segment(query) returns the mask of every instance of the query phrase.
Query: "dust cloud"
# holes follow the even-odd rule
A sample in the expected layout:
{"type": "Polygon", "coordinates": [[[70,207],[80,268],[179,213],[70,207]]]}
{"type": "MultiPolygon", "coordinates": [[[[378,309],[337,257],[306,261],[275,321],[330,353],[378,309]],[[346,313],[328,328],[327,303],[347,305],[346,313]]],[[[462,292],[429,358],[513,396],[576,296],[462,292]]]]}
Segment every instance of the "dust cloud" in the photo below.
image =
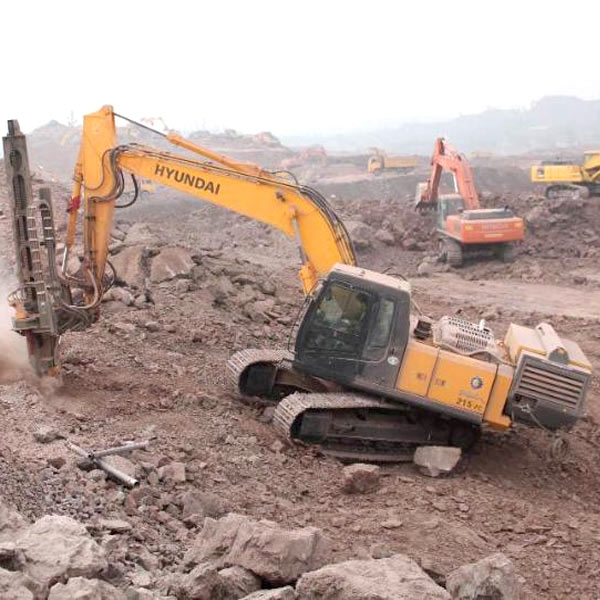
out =
{"type": "Polygon", "coordinates": [[[7,282],[0,279],[0,383],[8,383],[21,379],[31,373],[28,357],[25,338],[13,332],[11,326],[11,319],[13,311],[9,306],[7,300],[8,293],[15,288],[7,282]]]}

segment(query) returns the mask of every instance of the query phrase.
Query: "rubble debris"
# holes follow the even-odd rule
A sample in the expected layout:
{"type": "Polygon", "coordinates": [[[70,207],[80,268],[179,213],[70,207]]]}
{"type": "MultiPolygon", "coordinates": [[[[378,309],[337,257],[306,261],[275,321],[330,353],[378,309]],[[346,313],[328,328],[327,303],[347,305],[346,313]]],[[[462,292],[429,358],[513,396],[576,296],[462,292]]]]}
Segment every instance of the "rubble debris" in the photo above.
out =
{"type": "Polygon", "coordinates": [[[445,446],[423,446],[416,449],[413,459],[414,463],[422,473],[431,477],[437,477],[452,472],[458,463],[461,457],[461,448],[445,446]]]}
{"type": "Polygon", "coordinates": [[[502,553],[497,553],[470,564],[464,565],[448,574],[446,581],[446,588],[450,593],[453,600],[485,600],[492,598],[499,600],[518,600],[520,596],[519,586],[516,575],[514,565],[510,559],[502,553]]]}

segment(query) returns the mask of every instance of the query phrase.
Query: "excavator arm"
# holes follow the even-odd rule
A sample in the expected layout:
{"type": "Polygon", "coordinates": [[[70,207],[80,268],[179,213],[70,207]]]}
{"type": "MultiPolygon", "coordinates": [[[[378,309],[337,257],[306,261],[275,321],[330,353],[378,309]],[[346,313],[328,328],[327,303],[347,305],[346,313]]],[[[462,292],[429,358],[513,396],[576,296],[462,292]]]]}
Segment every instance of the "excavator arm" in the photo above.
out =
{"type": "MultiPolygon", "coordinates": [[[[37,330],[37,320],[30,317],[39,307],[21,305],[16,294],[13,303],[16,312],[15,329],[26,330],[44,346],[56,347],[58,335],[70,329],[80,329],[97,319],[101,297],[112,283],[108,265],[108,250],[117,200],[124,191],[124,175],[128,174],[159,183],[275,227],[297,242],[301,259],[299,274],[304,292],[309,294],[319,279],[337,263],[356,265],[356,259],[349,236],[342,222],[324,198],[316,191],[252,164],[238,162],[200,147],[176,134],[164,135],[172,145],[185,150],[186,154],[168,152],[137,144],[118,145],[115,124],[115,114],[111,106],[105,106],[100,111],[85,116],[80,149],[74,173],[74,186],[70,203],[62,273],[58,276],[63,287],[68,284],[72,292],[55,299],[53,313],[58,325],[51,330],[37,330]],[[83,263],[78,273],[67,273],[68,255],[74,250],[80,212],[83,212],[83,263]],[[47,344],[49,337],[56,342],[47,344]]],[[[31,358],[38,373],[49,372],[58,365],[56,355],[40,360],[30,351],[31,358]]],[[[51,288],[56,282],[50,282],[47,275],[46,280],[51,288]]]]}
{"type": "Polygon", "coordinates": [[[166,137],[172,144],[211,161],[209,162],[136,144],[117,145],[113,109],[107,106],[97,112],[85,117],[80,154],[74,175],[75,185],[71,203],[66,248],[71,249],[75,239],[78,208],[83,205],[84,217],[84,264],[93,274],[100,290],[105,269],[116,199],[123,193],[123,172],[148,179],[270,225],[297,240],[302,260],[300,276],[305,293],[309,293],[320,276],[324,275],[336,263],[357,264],[349,237],[341,221],[322,196],[313,189],[295,184],[251,164],[237,162],[198,146],[178,135],[170,134],[166,137]]]}
{"type": "Polygon", "coordinates": [[[440,181],[443,172],[450,172],[454,177],[455,191],[463,197],[466,209],[471,210],[480,208],[479,198],[475,187],[471,169],[467,159],[442,138],[438,138],[435,143],[434,150],[431,160],[432,170],[426,185],[418,188],[416,203],[417,208],[433,207],[437,204],[440,181]]]}

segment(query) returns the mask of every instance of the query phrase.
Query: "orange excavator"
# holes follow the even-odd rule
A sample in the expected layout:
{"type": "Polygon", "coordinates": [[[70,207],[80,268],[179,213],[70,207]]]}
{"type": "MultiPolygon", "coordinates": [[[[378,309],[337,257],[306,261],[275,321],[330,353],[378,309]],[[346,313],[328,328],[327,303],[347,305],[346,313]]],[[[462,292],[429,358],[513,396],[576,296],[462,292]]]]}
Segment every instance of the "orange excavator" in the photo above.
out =
{"type": "Polygon", "coordinates": [[[428,182],[417,184],[416,199],[416,209],[421,210],[431,209],[437,211],[437,223],[436,228],[439,239],[440,258],[455,267],[461,266],[466,258],[476,256],[495,256],[506,262],[514,260],[515,250],[514,243],[524,238],[524,221],[507,208],[481,208],[471,169],[467,159],[454,148],[443,138],[438,138],[435,143],[433,155],[431,160],[432,170],[428,182]],[[443,172],[450,172],[453,178],[455,193],[443,195],[438,194],[443,172]]]}

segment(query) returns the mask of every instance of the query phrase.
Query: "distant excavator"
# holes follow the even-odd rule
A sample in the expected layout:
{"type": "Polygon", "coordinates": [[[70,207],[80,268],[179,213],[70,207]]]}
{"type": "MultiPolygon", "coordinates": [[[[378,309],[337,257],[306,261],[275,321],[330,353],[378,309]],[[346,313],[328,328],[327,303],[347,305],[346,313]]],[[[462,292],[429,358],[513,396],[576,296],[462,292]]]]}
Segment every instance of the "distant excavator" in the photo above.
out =
{"type": "Polygon", "coordinates": [[[582,165],[575,164],[571,161],[558,159],[540,162],[542,164],[531,166],[531,182],[545,185],[545,194],[548,199],[575,195],[581,197],[600,196],[600,150],[584,152],[582,165]]]}
{"type": "Polygon", "coordinates": [[[443,138],[438,138],[435,143],[434,150],[431,160],[432,170],[428,181],[417,185],[415,204],[418,210],[436,210],[437,222],[436,230],[438,235],[440,258],[455,267],[461,266],[467,258],[478,256],[495,256],[506,262],[511,262],[515,255],[514,243],[524,239],[524,221],[507,208],[482,209],[468,160],[455,149],[443,138]],[[452,175],[455,193],[444,195],[438,193],[443,172],[448,172],[452,175]]]}
{"type": "Polygon", "coordinates": [[[560,337],[547,322],[532,328],[511,324],[502,342],[483,322],[473,323],[452,315],[433,321],[414,308],[408,281],[359,267],[345,225],[318,191],[252,164],[238,162],[201,147],[171,132],[164,136],[173,147],[188,150],[185,155],[136,144],[117,143],[115,113],[110,105],[85,116],[74,180],[64,254],[58,257],[51,203],[47,193],[33,200],[25,137],[15,121],[9,121],[9,133],[3,140],[15,238],[15,250],[20,286],[9,299],[15,313],[12,327],[27,338],[31,363],[39,375],[54,374],[60,368],[59,339],[64,332],[86,329],[99,318],[102,297],[115,280],[108,252],[114,212],[123,193],[126,174],[147,179],[275,227],[297,242],[301,265],[299,273],[306,299],[293,327],[293,348],[248,349],[235,353],[228,362],[229,376],[238,393],[276,404],[273,425],[286,439],[319,445],[324,452],[345,460],[395,461],[410,458],[415,445],[454,445],[464,447],[473,443],[482,426],[505,431],[514,421],[553,430],[570,428],[583,413],[592,367],[577,343],[560,337]],[[77,224],[82,223],[82,267],[75,273],[68,271],[68,255],[75,250],[77,224]]]}

